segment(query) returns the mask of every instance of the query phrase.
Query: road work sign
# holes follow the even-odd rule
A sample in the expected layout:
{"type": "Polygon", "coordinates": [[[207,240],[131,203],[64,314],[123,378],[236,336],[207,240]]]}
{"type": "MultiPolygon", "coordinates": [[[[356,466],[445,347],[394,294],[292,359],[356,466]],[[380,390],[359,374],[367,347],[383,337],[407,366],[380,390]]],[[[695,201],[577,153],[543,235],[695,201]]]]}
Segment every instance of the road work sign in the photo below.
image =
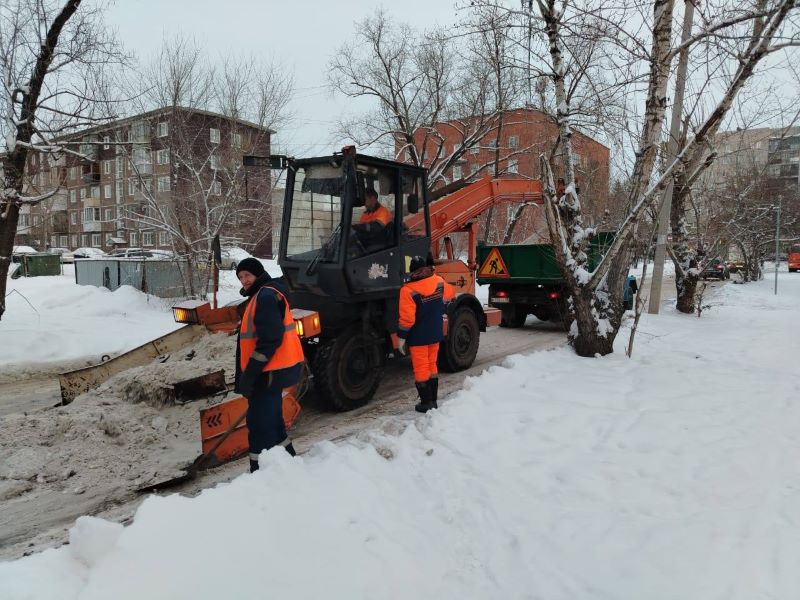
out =
{"type": "Polygon", "coordinates": [[[498,249],[494,248],[489,253],[478,273],[478,277],[487,277],[506,278],[511,276],[506,266],[498,249]]]}

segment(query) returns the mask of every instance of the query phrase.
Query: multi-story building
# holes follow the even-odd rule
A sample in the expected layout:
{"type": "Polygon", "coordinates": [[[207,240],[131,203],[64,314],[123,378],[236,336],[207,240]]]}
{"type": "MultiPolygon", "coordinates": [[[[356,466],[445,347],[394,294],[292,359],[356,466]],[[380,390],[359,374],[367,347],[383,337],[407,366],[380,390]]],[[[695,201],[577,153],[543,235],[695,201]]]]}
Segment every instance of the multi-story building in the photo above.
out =
{"type": "MultiPolygon", "coordinates": [[[[498,166],[500,176],[526,177],[536,179],[541,178],[540,165],[540,154],[549,155],[559,134],[558,125],[543,112],[528,107],[508,111],[504,114],[499,145],[500,162],[498,166]]],[[[588,213],[602,214],[607,205],[609,196],[610,151],[606,146],[577,130],[573,130],[572,142],[577,179],[581,195],[588,213]]],[[[495,158],[497,154],[497,128],[486,133],[478,143],[466,150],[454,166],[445,175],[446,180],[472,179],[495,174],[495,158]]],[[[525,212],[515,231],[513,242],[525,240],[536,234],[544,234],[545,230],[543,210],[532,209],[525,212]]],[[[435,127],[443,142],[445,156],[451,154],[454,149],[463,145],[464,120],[438,123],[435,127]]],[[[495,211],[492,239],[499,239],[517,210],[514,204],[495,211]]],[[[418,131],[415,135],[418,148],[422,145],[426,132],[418,131]]],[[[560,171],[562,163],[562,153],[555,155],[556,170],[560,171]]],[[[556,177],[562,176],[561,172],[555,172],[556,177]]],[[[427,167],[431,161],[426,158],[427,167]]]]}
{"type": "Polygon", "coordinates": [[[773,138],[769,140],[769,150],[767,170],[770,192],[783,194],[787,193],[796,195],[800,190],[800,132],[793,135],[773,138]]]}
{"type": "Polygon", "coordinates": [[[271,215],[269,197],[269,171],[251,169],[245,178],[241,157],[246,154],[269,155],[271,130],[248,122],[201,110],[171,107],[148,112],[71,134],[56,141],[67,150],[56,156],[31,153],[27,168],[25,194],[29,196],[56,192],[40,204],[22,207],[15,245],[30,245],[42,250],[51,247],[96,247],[104,249],[121,246],[172,249],[171,230],[179,229],[193,237],[192,227],[204,223],[208,211],[226,211],[225,226],[222,231],[222,239],[241,244],[264,256],[271,255],[271,215]]]}

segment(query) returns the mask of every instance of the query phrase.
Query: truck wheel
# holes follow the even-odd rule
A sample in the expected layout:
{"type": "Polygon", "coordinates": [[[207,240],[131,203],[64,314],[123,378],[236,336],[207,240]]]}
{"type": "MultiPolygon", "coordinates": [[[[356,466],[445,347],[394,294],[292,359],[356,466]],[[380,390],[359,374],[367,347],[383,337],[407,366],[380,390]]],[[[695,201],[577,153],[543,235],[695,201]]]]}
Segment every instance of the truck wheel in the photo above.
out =
{"type": "Polygon", "coordinates": [[[348,411],[364,405],[372,398],[380,382],[382,373],[381,347],[365,336],[361,325],[346,330],[336,337],[321,344],[317,349],[313,364],[315,390],[337,411],[348,411]]]}
{"type": "Polygon", "coordinates": [[[527,317],[527,313],[522,306],[511,306],[506,308],[501,309],[502,315],[500,326],[507,328],[519,328],[524,326],[527,317]]]}
{"type": "Polygon", "coordinates": [[[473,310],[466,306],[461,306],[449,320],[447,337],[441,342],[438,357],[438,367],[444,371],[455,372],[463,370],[469,367],[473,364],[478,350],[480,330],[478,319],[473,310]]]}

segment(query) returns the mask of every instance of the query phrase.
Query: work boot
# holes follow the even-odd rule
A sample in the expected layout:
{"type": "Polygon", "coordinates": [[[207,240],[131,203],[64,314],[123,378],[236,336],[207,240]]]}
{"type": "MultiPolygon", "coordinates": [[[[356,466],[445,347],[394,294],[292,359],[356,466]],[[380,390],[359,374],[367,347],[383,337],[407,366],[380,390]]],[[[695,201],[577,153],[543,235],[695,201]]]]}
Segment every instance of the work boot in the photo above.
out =
{"type": "Polygon", "coordinates": [[[294,448],[292,443],[289,443],[289,444],[285,446],[286,451],[292,456],[296,456],[296,452],[294,448]]]}
{"type": "Polygon", "coordinates": [[[430,380],[422,382],[416,382],[416,386],[421,401],[415,405],[415,409],[417,412],[424,413],[436,407],[431,400],[431,395],[430,380]]]}
{"type": "Polygon", "coordinates": [[[259,465],[258,460],[252,460],[252,459],[249,461],[250,465],[250,472],[252,473],[258,470],[259,469],[259,465]]]}
{"type": "Polygon", "coordinates": [[[439,382],[438,377],[433,377],[429,379],[430,399],[431,403],[432,401],[433,408],[438,409],[438,384],[439,382]]]}

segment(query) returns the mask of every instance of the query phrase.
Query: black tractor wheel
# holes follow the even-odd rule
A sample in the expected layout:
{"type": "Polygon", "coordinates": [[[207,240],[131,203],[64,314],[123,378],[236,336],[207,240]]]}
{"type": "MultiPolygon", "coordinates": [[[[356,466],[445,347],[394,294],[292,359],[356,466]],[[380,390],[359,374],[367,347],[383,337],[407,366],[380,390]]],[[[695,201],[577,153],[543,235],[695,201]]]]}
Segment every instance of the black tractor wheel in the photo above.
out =
{"type": "Polygon", "coordinates": [[[501,308],[502,317],[500,326],[506,328],[519,328],[524,326],[527,317],[527,313],[523,307],[513,305],[502,309],[501,308]]]}
{"type": "Polygon", "coordinates": [[[360,325],[346,330],[336,337],[320,344],[316,351],[312,367],[315,389],[329,404],[336,411],[348,411],[364,405],[372,398],[380,382],[383,364],[381,346],[364,333],[360,325]]]}
{"type": "Polygon", "coordinates": [[[472,366],[478,351],[480,330],[478,319],[474,311],[469,306],[463,306],[456,310],[453,316],[448,321],[448,336],[441,342],[438,357],[438,365],[441,370],[451,372],[460,371],[472,366]]]}

